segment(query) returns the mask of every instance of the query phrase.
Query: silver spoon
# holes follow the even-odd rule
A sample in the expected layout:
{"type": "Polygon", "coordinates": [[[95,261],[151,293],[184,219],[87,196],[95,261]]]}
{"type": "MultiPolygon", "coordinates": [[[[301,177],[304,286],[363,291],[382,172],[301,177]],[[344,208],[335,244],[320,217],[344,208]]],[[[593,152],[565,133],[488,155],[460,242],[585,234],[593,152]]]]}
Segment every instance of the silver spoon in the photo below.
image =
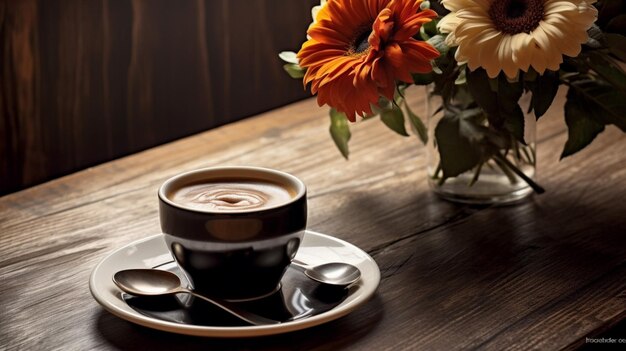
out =
{"type": "Polygon", "coordinates": [[[311,279],[318,282],[331,285],[342,286],[348,286],[354,283],[360,279],[361,273],[357,267],[347,263],[333,262],[315,266],[311,266],[304,264],[304,263],[294,259],[291,263],[304,269],[304,274],[311,279]]]}
{"type": "Polygon", "coordinates": [[[280,323],[281,322],[263,317],[240,308],[234,304],[227,301],[217,300],[203,296],[193,291],[183,287],[179,278],[176,274],[166,271],[151,269],[130,269],[117,272],[113,277],[113,282],[123,291],[132,295],[139,296],[152,296],[167,295],[181,293],[187,293],[210,303],[219,308],[244,321],[253,325],[267,325],[280,323]]]}

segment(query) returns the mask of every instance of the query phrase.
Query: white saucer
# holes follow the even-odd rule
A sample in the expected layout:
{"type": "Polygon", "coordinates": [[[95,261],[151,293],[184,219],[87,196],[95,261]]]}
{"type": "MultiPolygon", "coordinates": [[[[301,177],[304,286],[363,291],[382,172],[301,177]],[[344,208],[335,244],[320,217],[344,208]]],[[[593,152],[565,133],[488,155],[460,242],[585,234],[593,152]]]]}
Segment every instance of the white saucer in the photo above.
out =
{"type": "Polygon", "coordinates": [[[118,270],[137,268],[153,268],[173,261],[161,234],[149,237],[129,244],[115,251],[102,260],[93,270],[90,279],[90,289],[95,300],[111,313],[131,322],[155,329],[182,334],[212,337],[248,337],[278,334],[307,328],[337,319],[349,313],[364,303],[376,292],[380,279],[380,271],[374,260],[366,253],[354,245],[333,237],[307,230],[295,259],[311,265],[315,265],[331,262],[345,262],[357,266],[362,272],[362,279],[350,288],[348,296],[338,306],[320,314],[275,325],[223,327],[176,323],[144,315],[131,308],[122,297],[122,292],[113,284],[112,277],[118,270]]]}

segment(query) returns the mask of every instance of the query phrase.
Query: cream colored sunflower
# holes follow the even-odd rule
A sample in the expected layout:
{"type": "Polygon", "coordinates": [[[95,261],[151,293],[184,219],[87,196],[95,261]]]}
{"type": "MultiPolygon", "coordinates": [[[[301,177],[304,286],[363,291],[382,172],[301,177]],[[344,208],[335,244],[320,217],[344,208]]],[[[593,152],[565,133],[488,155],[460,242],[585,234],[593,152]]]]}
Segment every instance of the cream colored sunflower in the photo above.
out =
{"type": "MultiPolygon", "coordinates": [[[[317,5],[313,7],[311,11],[312,19],[313,20],[311,24],[310,23],[309,28],[314,25],[317,21],[317,15],[322,8],[326,5],[327,1],[328,0],[320,0],[320,5],[317,5]]],[[[311,38],[307,33],[307,39],[311,40],[311,38]]]]}
{"type": "MultiPolygon", "coordinates": [[[[295,52],[288,51],[284,51],[279,54],[279,57],[287,63],[295,64],[299,64],[299,61],[297,57],[295,52]]],[[[312,22],[309,26],[309,28],[314,25],[317,21],[316,19],[319,12],[326,4],[328,0],[320,0],[320,4],[313,7],[311,11],[312,18],[312,22]]],[[[310,40],[311,38],[307,33],[307,39],[310,40]]]]}
{"type": "Polygon", "coordinates": [[[321,0],[320,3],[320,5],[314,6],[311,11],[312,15],[313,22],[312,24],[316,23],[316,20],[318,12],[322,9],[321,8],[325,6],[327,2],[327,0],[321,0]]]}
{"type": "Polygon", "coordinates": [[[442,0],[441,4],[452,12],[445,16],[438,25],[441,32],[449,33],[446,40],[449,46],[458,46],[456,57],[458,62],[467,63],[471,71],[482,66],[491,78],[496,77],[501,70],[510,78],[515,78],[520,70],[527,72],[531,66],[542,75],[546,69],[557,71],[563,60],[563,55],[574,57],[580,53],[582,44],[588,40],[587,31],[597,18],[597,11],[593,4],[596,0],[442,0]]]}

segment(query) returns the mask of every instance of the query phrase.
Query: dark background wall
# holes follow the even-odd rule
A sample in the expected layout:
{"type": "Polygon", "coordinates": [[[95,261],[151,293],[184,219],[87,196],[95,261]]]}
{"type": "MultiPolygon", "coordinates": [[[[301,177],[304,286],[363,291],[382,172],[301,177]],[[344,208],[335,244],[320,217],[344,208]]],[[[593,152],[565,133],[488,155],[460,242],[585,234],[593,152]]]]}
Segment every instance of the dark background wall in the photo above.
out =
{"type": "Polygon", "coordinates": [[[300,82],[290,79],[283,71],[277,53],[283,50],[297,50],[305,38],[305,31],[311,21],[310,8],[320,1],[308,0],[0,0],[0,194],[10,192],[111,159],[204,130],[297,100],[307,96],[300,82]]]}

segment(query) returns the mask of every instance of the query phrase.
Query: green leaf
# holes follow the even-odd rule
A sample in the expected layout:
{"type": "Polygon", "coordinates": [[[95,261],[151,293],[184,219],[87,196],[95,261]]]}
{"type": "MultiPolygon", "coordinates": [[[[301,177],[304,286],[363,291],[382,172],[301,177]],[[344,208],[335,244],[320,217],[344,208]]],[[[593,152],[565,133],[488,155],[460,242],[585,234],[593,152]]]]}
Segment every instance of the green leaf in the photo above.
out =
{"type": "Polygon", "coordinates": [[[469,89],[477,104],[487,113],[498,114],[497,91],[492,90],[490,80],[485,71],[481,69],[477,69],[477,70],[466,72],[466,78],[469,89]]]}
{"type": "Polygon", "coordinates": [[[524,114],[518,103],[518,101],[524,91],[521,82],[508,82],[506,78],[502,74],[496,79],[491,80],[484,69],[477,69],[477,70],[466,73],[468,85],[469,89],[477,104],[484,110],[488,117],[491,126],[499,130],[508,130],[516,139],[525,144],[524,137],[524,114]],[[492,89],[493,85],[497,85],[497,92],[492,89]]]}
{"type": "Polygon", "coordinates": [[[415,133],[420,139],[425,146],[428,140],[428,135],[426,127],[420,118],[413,112],[405,101],[404,104],[405,109],[409,118],[410,124],[412,128],[415,133]]]}
{"type": "Polygon", "coordinates": [[[441,56],[436,60],[437,66],[432,68],[435,73],[434,78],[434,88],[432,91],[433,94],[441,96],[445,106],[449,105],[454,97],[459,86],[452,84],[458,77],[462,69],[454,59],[454,50],[450,50],[447,55],[441,56]]]}
{"type": "Polygon", "coordinates": [[[330,116],[331,122],[330,129],[330,133],[335,144],[343,156],[344,158],[348,159],[349,154],[349,150],[348,143],[351,137],[348,120],[345,114],[336,110],[334,108],[330,110],[330,116]]]}
{"type": "Polygon", "coordinates": [[[437,26],[437,20],[433,20],[423,25],[420,28],[420,37],[425,41],[438,34],[436,26],[437,26]]]}
{"type": "Polygon", "coordinates": [[[451,113],[446,113],[436,126],[435,131],[435,137],[440,157],[440,161],[444,179],[457,176],[476,167],[481,161],[481,150],[464,135],[461,131],[468,128],[462,128],[462,120],[458,115],[451,113]]]}
{"type": "Polygon", "coordinates": [[[404,103],[405,102],[404,93],[406,89],[406,87],[401,85],[397,85],[399,86],[396,86],[396,91],[395,91],[393,100],[398,107],[404,103]]]}
{"type": "MultiPolygon", "coordinates": [[[[557,94],[560,82],[558,72],[546,70],[543,75],[537,75],[533,81],[528,83],[529,86],[532,93],[531,104],[532,109],[534,110],[535,116],[538,119],[547,112],[557,94]]],[[[534,70],[530,71],[534,73],[534,70]]]]}
{"type": "Polygon", "coordinates": [[[612,85],[619,89],[626,91],[626,74],[620,67],[616,65],[610,60],[606,58],[602,55],[598,53],[594,53],[590,55],[590,59],[588,62],[589,66],[605,80],[612,85]]]}
{"type": "Polygon", "coordinates": [[[570,82],[570,90],[574,89],[576,92],[576,98],[585,104],[589,105],[589,109],[594,112],[593,116],[596,121],[606,124],[613,124],[626,133],[626,98],[626,93],[616,89],[610,85],[597,80],[589,79],[579,79],[573,76],[570,82]]]}
{"type": "Polygon", "coordinates": [[[590,48],[597,49],[601,47],[602,46],[600,41],[602,40],[603,36],[602,30],[595,23],[587,30],[588,36],[587,42],[583,44],[590,47],[590,48]]]}
{"type": "Polygon", "coordinates": [[[529,82],[534,82],[539,76],[539,75],[532,67],[527,71],[529,72],[524,73],[524,81],[529,82]]]}
{"type": "Polygon", "coordinates": [[[605,27],[606,32],[621,33],[626,33],[626,14],[622,13],[614,17],[609,21],[605,27]]]}
{"type": "Polygon", "coordinates": [[[614,33],[607,33],[604,35],[604,39],[611,53],[622,61],[626,63],[626,36],[614,33]]]}
{"type": "Polygon", "coordinates": [[[413,79],[415,85],[426,85],[431,84],[434,80],[434,75],[433,71],[428,73],[416,73],[412,74],[413,79]]]}
{"type": "Polygon", "coordinates": [[[456,79],[454,83],[456,85],[465,85],[467,82],[466,74],[466,70],[461,70],[460,73],[456,79]]]}
{"type": "Polygon", "coordinates": [[[499,83],[498,79],[489,79],[489,86],[492,92],[493,92],[497,93],[499,88],[499,83]]]}
{"type": "Polygon", "coordinates": [[[585,103],[585,99],[580,97],[576,90],[570,89],[567,95],[567,100],[564,108],[565,116],[565,120],[568,127],[568,139],[561,155],[561,159],[574,154],[581,150],[591,143],[599,133],[605,130],[604,124],[591,117],[599,112],[594,109],[590,105],[585,103]]]}
{"type": "MultiPolygon", "coordinates": [[[[463,109],[471,108],[476,106],[476,103],[467,85],[468,84],[456,85],[455,83],[455,92],[453,98],[453,106],[463,109]]],[[[466,74],[460,73],[464,76],[466,74]]]]}
{"type": "Polygon", "coordinates": [[[377,105],[371,104],[370,105],[372,108],[372,112],[371,116],[369,114],[368,117],[372,117],[375,116],[379,115],[385,110],[392,108],[393,105],[391,101],[385,97],[381,95],[379,97],[377,105]]]}
{"type": "Polygon", "coordinates": [[[439,34],[438,34],[431,37],[426,41],[431,45],[438,51],[439,51],[440,55],[446,55],[448,52],[450,48],[445,42],[445,35],[439,34]]]}
{"type": "Polygon", "coordinates": [[[519,141],[525,145],[526,143],[524,138],[525,120],[524,113],[516,102],[517,107],[513,113],[506,115],[504,126],[506,130],[507,130],[519,141]]]}
{"type": "Polygon", "coordinates": [[[306,70],[298,65],[296,64],[288,63],[283,66],[283,67],[286,72],[293,78],[296,79],[300,79],[304,77],[306,70]]]}
{"type": "Polygon", "coordinates": [[[393,104],[391,108],[383,110],[381,113],[381,120],[386,126],[400,135],[408,137],[409,135],[406,130],[405,125],[404,116],[402,111],[397,105],[393,104]]]}
{"type": "Polygon", "coordinates": [[[498,133],[483,125],[484,121],[484,114],[483,110],[477,107],[477,108],[458,110],[453,110],[451,109],[445,112],[446,115],[451,114],[455,114],[459,119],[459,132],[464,138],[477,145],[491,139],[491,135],[497,135],[498,133]]]}

